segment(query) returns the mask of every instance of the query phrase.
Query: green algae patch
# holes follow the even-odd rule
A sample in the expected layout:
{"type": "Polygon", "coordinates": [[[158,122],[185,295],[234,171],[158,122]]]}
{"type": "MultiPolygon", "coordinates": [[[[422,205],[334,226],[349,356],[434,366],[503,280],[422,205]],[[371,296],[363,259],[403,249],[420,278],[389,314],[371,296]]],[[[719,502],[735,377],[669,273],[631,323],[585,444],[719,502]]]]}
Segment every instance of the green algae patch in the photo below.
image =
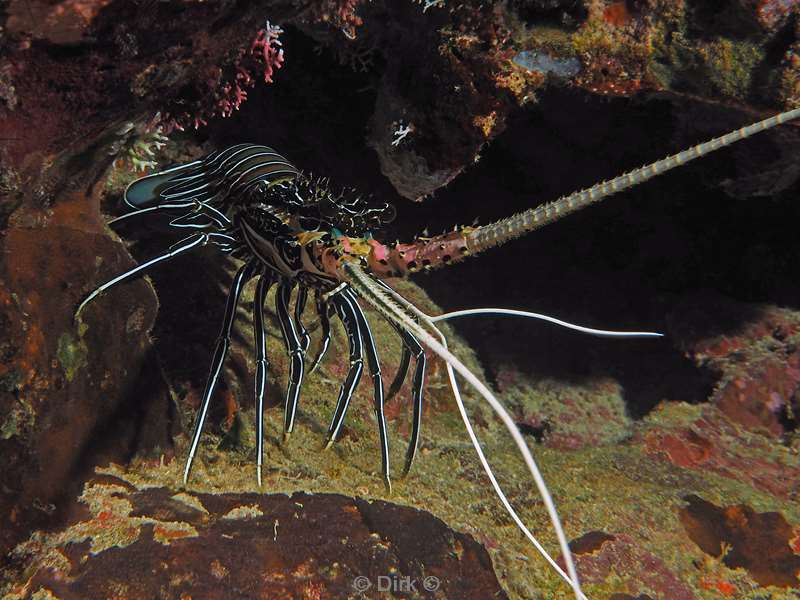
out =
{"type": "Polygon", "coordinates": [[[567,450],[590,446],[618,443],[630,437],[633,432],[633,421],[627,414],[622,387],[612,379],[598,377],[580,384],[544,379],[536,382],[524,374],[516,378],[515,384],[503,390],[507,405],[514,415],[521,430],[551,448],[567,450]]]}
{"type": "Polygon", "coordinates": [[[16,436],[24,436],[26,432],[33,428],[36,418],[36,414],[32,406],[21,396],[14,404],[0,424],[0,439],[6,440],[16,436]]]}
{"type": "MultiPolygon", "coordinates": [[[[114,548],[125,548],[143,539],[144,527],[151,529],[153,541],[166,546],[177,540],[197,536],[197,531],[191,524],[180,521],[133,515],[134,500],[131,496],[131,486],[118,478],[119,483],[107,483],[105,478],[103,482],[93,481],[87,483],[78,501],[86,505],[90,514],[88,518],[75,522],[59,532],[35,532],[28,541],[17,546],[13,553],[16,558],[31,557],[40,566],[69,575],[76,567],[74,555],[69,550],[77,545],[88,541],[88,548],[78,563],[114,548]]],[[[16,597],[10,593],[9,598],[16,597]]]]}
{"type": "Polygon", "coordinates": [[[61,545],[89,540],[91,554],[97,554],[113,547],[124,547],[136,541],[140,533],[140,527],[128,517],[133,507],[130,501],[122,496],[127,490],[124,486],[98,484],[86,486],[80,500],[89,506],[92,516],[89,520],[79,522],[61,534],[55,543],[61,545]]]}
{"type": "MultiPolygon", "coordinates": [[[[79,370],[87,366],[88,349],[82,335],[86,331],[84,329],[80,332],[80,336],[77,341],[70,333],[66,332],[59,337],[57,351],[56,355],[68,381],[72,382],[79,370]]],[[[84,328],[86,327],[85,323],[80,325],[84,328]]]]}
{"type": "Polygon", "coordinates": [[[763,49],[754,44],[746,42],[735,42],[729,39],[722,38],[710,44],[703,50],[702,55],[705,60],[707,74],[712,84],[725,96],[736,98],[745,98],[749,95],[757,67],[764,61],[766,54],[763,49]]]}
{"type": "Polygon", "coordinates": [[[50,590],[41,586],[39,589],[34,592],[31,596],[32,600],[59,600],[59,597],[50,590]]]}
{"type": "Polygon", "coordinates": [[[23,374],[20,369],[14,368],[0,378],[0,390],[2,390],[11,393],[18,389],[23,380],[23,374]]]}
{"type": "Polygon", "coordinates": [[[763,75],[767,58],[766,48],[769,42],[768,38],[757,36],[741,38],[709,34],[698,36],[690,27],[690,14],[678,9],[654,22],[651,37],[651,59],[648,65],[649,73],[658,86],[667,89],[680,90],[687,87],[694,92],[713,97],[717,95],[744,100],[752,95],[754,78],[763,75]]]}

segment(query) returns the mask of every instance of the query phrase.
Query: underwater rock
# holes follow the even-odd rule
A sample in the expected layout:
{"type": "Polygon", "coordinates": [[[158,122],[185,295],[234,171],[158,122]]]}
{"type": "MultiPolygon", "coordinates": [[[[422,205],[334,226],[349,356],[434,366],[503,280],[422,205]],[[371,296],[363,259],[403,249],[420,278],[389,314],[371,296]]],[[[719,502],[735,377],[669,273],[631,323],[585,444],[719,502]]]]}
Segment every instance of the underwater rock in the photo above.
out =
{"type": "Polygon", "coordinates": [[[380,501],[371,502],[330,494],[201,494],[160,488],[139,489],[113,476],[102,476],[89,481],[66,527],[33,538],[16,549],[14,555],[28,559],[27,577],[4,597],[10,600],[45,594],[62,599],[119,596],[140,598],[173,597],[215,598],[248,597],[322,598],[382,597],[408,593],[417,598],[508,598],[498,582],[486,550],[471,537],[452,530],[427,512],[380,501]]]}
{"type": "Polygon", "coordinates": [[[732,380],[722,385],[714,395],[713,400],[723,413],[746,428],[767,433],[778,438],[786,433],[787,429],[796,427],[796,416],[800,407],[797,394],[800,390],[800,354],[795,352],[787,357],[778,357],[754,363],[748,371],[739,374],[732,380]]]}
{"type": "Polygon", "coordinates": [[[720,380],[710,399],[728,418],[748,429],[778,438],[794,429],[797,424],[796,416],[800,408],[800,354],[796,346],[800,338],[800,319],[795,311],[771,306],[752,306],[725,299],[716,299],[714,313],[699,313],[696,306],[692,314],[677,327],[678,334],[688,336],[683,344],[694,361],[719,373],[720,380]],[[704,328],[725,332],[691,341],[692,330],[702,322],[704,328]],[[731,323],[740,322],[733,330],[731,323]]]}
{"type": "Polygon", "coordinates": [[[419,201],[447,184],[475,159],[481,146],[503,130],[506,116],[517,106],[520,98],[543,82],[543,78],[524,75],[525,70],[512,64],[508,56],[509,41],[504,15],[488,5],[462,4],[447,15],[439,7],[424,12],[412,4],[402,5],[389,2],[375,5],[364,11],[364,31],[374,39],[387,66],[380,79],[374,112],[370,120],[369,146],[376,151],[381,162],[381,170],[402,197],[419,201]],[[409,135],[399,138],[404,126],[414,128],[409,135]]]}
{"type": "Polygon", "coordinates": [[[547,447],[565,451],[616,443],[629,437],[633,430],[633,422],[627,413],[621,385],[610,380],[600,380],[589,386],[574,386],[566,382],[535,382],[528,378],[514,379],[520,375],[513,367],[505,367],[496,374],[497,384],[512,407],[518,428],[547,447]]]}
{"type": "Polygon", "coordinates": [[[101,186],[89,186],[82,172],[52,197],[43,182],[60,180],[58,163],[45,170],[50,177],[25,187],[20,206],[11,214],[2,237],[0,258],[0,321],[2,328],[0,375],[0,466],[4,474],[0,505],[4,523],[0,529],[0,548],[7,551],[32,525],[43,525],[56,516],[58,499],[75,492],[87,467],[104,455],[120,459],[150,443],[165,450],[172,446],[168,419],[155,420],[143,426],[137,419],[158,405],[168,415],[170,401],[151,358],[148,332],[155,318],[156,301],[151,289],[143,282],[131,287],[127,295],[89,307],[80,320],[73,321],[74,310],[89,290],[87,283],[133,264],[121,244],[107,237],[97,211],[101,186]],[[103,430],[111,420],[122,417],[124,423],[110,435],[103,430]],[[138,396],[138,404],[125,403],[125,398],[138,396]],[[139,386],[143,374],[148,379],[139,386]]]}
{"type": "Polygon", "coordinates": [[[800,528],[792,527],[779,512],[757,512],[752,507],[742,504],[720,507],[695,495],[685,497],[688,505],[680,511],[681,522],[691,539],[706,553],[719,559],[732,569],[743,568],[760,586],[797,587],[800,583],[800,548],[798,544],[800,528]]]}
{"type": "Polygon", "coordinates": [[[636,540],[625,534],[610,534],[598,531],[588,533],[570,543],[579,572],[584,582],[606,581],[621,573],[629,580],[627,590],[614,592],[632,597],[647,597],[647,593],[641,590],[656,592],[657,596],[677,600],[695,600],[698,596],[657,557],[643,548],[636,540]]]}
{"type": "Polygon", "coordinates": [[[679,467],[705,473],[712,473],[737,481],[780,498],[790,500],[800,493],[800,467],[792,461],[774,456],[772,440],[756,434],[750,434],[731,422],[719,408],[712,406],[703,407],[701,416],[689,424],[678,427],[655,427],[636,435],[644,442],[644,451],[651,456],[666,460],[679,467]]]}

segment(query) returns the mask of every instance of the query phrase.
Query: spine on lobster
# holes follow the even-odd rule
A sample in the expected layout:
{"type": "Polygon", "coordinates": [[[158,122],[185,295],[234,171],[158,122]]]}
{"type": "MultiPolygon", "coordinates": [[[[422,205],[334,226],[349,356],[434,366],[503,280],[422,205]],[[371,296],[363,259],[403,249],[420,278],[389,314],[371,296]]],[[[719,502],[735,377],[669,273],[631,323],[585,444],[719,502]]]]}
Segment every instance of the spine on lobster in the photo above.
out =
{"type": "Polygon", "coordinates": [[[796,118],[800,117],[800,109],[793,109],[744,127],[604,182],[560,198],[552,202],[530,209],[481,227],[466,227],[431,238],[420,238],[409,244],[399,243],[387,246],[374,242],[369,262],[373,272],[384,277],[403,276],[410,272],[438,268],[500,245],[554,222],[568,215],[617,193],[636,186],[658,175],[731,144],[796,118]]]}

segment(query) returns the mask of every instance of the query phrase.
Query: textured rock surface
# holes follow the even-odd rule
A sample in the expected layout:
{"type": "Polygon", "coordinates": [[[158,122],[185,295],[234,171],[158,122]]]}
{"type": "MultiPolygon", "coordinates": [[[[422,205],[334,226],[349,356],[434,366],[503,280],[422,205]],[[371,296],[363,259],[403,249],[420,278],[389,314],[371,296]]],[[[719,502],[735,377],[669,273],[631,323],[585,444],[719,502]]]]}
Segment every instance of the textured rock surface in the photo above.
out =
{"type": "Polygon", "coordinates": [[[114,302],[91,308],[81,321],[73,322],[73,311],[93,281],[134,265],[121,244],[108,238],[97,212],[101,186],[94,185],[85,193],[85,177],[57,189],[58,201],[49,196],[38,202],[35,189],[24,191],[23,205],[13,213],[1,241],[3,258],[0,268],[0,313],[3,325],[0,401],[0,464],[4,474],[0,505],[4,521],[0,538],[0,548],[7,552],[32,524],[48,522],[58,511],[58,502],[78,492],[82,475],[101,454],[121,460],[140,443],[165,450],[172,445],[168,422],[159,417],[150,425],[141,426],[149,417],[169,414],[169,399],[152,356],[148,333],[155,319],[156,300],[148,284],[138,283],[114,302]],[[116,422],[111,450],[107,446],[106,426],[116,422]],[[125,401],[146,392],[148,400],[137,406],[125,401]]]}
{"type": "Polygon", "coordinates": [[[103,476],[88,482],[72,524],[63,531],[32,540],[15,551],[35,558],[28,580],[4,597],[21,598],[49,593],[58,598],[98,598],[111,596],[129,598],[353,598],[363,592],[368,597],[407,591],[413,597],[507,598],[496,578],[487,551],[467,535],[456,533],[426,512],[379,501],[370,502],[337,495],[195,494],[160,488],[139,489],[117,477],[103,476]]]}
{"type": "MultiPolygon", "coordinates": [[[[74,306],[93,286],[175,242],[148,219],[117,228],[130,248],[103,225],[105,212],[118,215],[121,191],[146,161],[168,165],[241,140],[272,144],[302,167],[396,203],[400,217],[383,235],[390,240],[498,218],[653,160],[799,101],[797,3],[735,0],[720,3],[529,0],[493,6],[478,2],[158,2],[13,0],[0,10],[0,497],[3,593],[25,598],[137,597],[230,594],[319,598],[355,595],[354,578],[365,574],[376,593],[379,576],[441,577],[440,597],[569,598],[569,590],[521,536],[492,495],[463,432],[439,361],[431,361],[422,446],[412,473],[387,496],[381,482],[369,385],[359,388],[339,444],[326,453],[319,450],[346,366],[344,333],[336,326],[331,356],[304,384],[298,426],[290,444],[281,445],[278,421],[288,366],[270,309],[267,464],[263,491],[254,484],[252,288],[246,290],[223,388],[215,400],[191,482],[180,486],[187,439],[205,377],[233,265],[209,250],[170,265],[98,299],[74,324],[74,306]],[[285,63],[272,84],[249,87],[240,111],[164,142],[153,126],[168,112],[213,113],[237,73],[237,59],[267,18],[284,26],[285,63]],[[425,203],[408,202],[436,191],[425,203]]],[[[479,305],[529,308],[592,326],[662,330],[663,342],[593,340],[536,324],[482,319],[460,322],[452,347],[493,384],[529,439],[558,505],[590,599],[795,598],[800,547],[798,400],[798,187],[800,139],[794,124],[694,164],[482,257],[416,280],[398,287],[427,313],[479,305]]],[[[500,424],[468,393],[471,417],[510,499],[550,551],[557,547],[547,517],[500,424]]],[[[387,408],[393,465],[401,465],[410,413],[408,383],[387,408]]],[[[387,381],[398,366],[399,342],[388,326],[371,314],[387,381]]]]}

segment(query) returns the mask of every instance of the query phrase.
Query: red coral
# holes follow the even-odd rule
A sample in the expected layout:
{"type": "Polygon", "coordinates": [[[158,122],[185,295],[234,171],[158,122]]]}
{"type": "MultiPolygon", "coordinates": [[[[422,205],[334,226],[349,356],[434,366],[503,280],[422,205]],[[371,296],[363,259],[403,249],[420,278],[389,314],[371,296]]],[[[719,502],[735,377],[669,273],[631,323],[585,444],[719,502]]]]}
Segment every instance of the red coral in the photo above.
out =
{"type": "Polygon", "coordinates": [[[236,111],[247,98],[246,88],[254,87],[258,72],[262,74],[265,83],[272,83],[275,70],[282,67],[284,55],[279,36],[283,33],[282,29],[267,22],[265,27],[259,30],[248,47],[240,47],[237,51],[232,67],[234,74],[226,80],[224,76],[225,72],[222,68],[214,67],[203,80],[204,90],[200,95],[201,99],[191,103],[195,110],[183,110],[178,114],[166,112],[159,123],[166,134],[176,129],[183,131],[187,126],[192,126],[196,129],[207,124],[208,120],[216,116],[229,117],[236,111]]]}

